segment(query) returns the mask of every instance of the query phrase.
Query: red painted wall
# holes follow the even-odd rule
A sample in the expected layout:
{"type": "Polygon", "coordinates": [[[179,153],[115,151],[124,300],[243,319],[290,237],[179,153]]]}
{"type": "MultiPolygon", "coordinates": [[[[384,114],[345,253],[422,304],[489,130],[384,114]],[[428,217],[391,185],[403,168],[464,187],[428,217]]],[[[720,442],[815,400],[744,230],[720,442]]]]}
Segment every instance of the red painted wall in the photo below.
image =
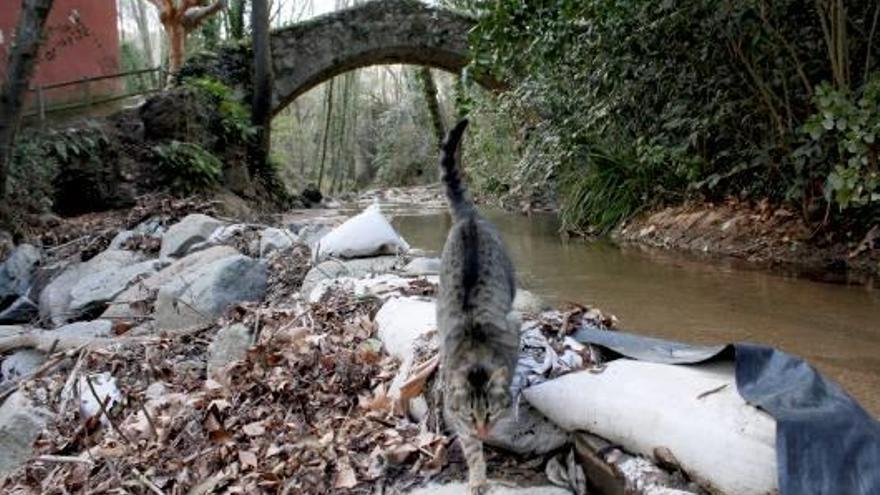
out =
{"type": "MultiPolygon", "coordinates": [[[[120,69],[116,0],[55,0],[46,25],[46,38],[31,86],[50,84],[75,80],[83,78],[118,73],[120,69]]],[[[0,0],[0,76],[5,77],[6,66],[21,8],[21,0],[0,0]]],[[[52,90],[45,93],[47,101],[61,101],[82,96],[83,89],[75,86],[66,89],[52,90]]],[[[93,95],[113,93],[121,86],[117,79],[93,84],[91,91],[93,95]]]]}

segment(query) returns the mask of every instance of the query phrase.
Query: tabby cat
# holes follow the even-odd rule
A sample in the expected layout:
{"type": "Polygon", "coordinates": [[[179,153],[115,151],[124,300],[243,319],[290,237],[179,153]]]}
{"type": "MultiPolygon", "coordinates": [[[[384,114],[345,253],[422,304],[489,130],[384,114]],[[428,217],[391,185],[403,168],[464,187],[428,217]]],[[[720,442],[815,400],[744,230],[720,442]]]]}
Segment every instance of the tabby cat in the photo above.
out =
{"type": "Polygon", "coordinates": [[[437,311],[444,389],[444,414],[447,424],[457,431],[467,461],[469,474],[469,494],[483,493],[487,484],[483,444],[493,424],[511,405],[510,384],[517,360],[519,347],[519,320],[510,312],[515,291],[514,268],[497,230],[477,212],[472,201],[467,195],[455,157],[468,120],[462,120],[449,133],[442,147],[440,163],[453,221],[442,255],[437,311]]]}

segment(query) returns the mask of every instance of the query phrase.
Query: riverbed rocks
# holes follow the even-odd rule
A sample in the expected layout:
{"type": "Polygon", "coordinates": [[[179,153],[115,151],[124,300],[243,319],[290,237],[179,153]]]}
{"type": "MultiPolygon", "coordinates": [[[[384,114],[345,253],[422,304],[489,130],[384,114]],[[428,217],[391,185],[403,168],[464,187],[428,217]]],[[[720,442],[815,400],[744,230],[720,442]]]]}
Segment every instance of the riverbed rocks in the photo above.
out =
{"type": "Polygon", "coordinates": [[[260,300],[264,295],[267,288],[268,272],[266,263],[243,255],[234,255],[200,267],[176,278],[159,289],[156,302],[155,323],[159,329],[169,330],[209,323],[221,315],[224,310],[234,303],[260,300]]]}
{"type": "Polygon", "coordinates": [[[34,302],[29,296],[36,270],[42,259],[42,254],[38,248],[28,244],[22,244],[12,250],[11,254],[0,266],[0,324],[25,323],[34,319],[38,313],[38,308],[34,302]]]}
{"type": "Polygon", "coordinates": [[[88,274],[70,290],[70,311],[76,314],[81,314],[92,312],[97,308],[102,308],[128,287],[138,280],[153,274],[169,263],[163,260],[149,260],[114,270],[104,270],[88,274]]]}
{"type": "Polygon", "coordinates": [[[403,272],[408,275],[418,276],[423,275],[439,275],[440,272],[441,262],[440,258],[424,257],[416,257],[404,267],[403,272]]]}
{"type": "Polygon", "coordinates": [[[43,429],[49,416],[48,412],[35,406],[22,392],[15,392],[0,405],[0,480],[24,462],[33,454],[33,444],[43,429]]]}
{"type": "Polygon", "coordinates": [[[27,296],[31,284],[35,269],[42,259],[42,253],[35,247],[28,244],[21,244],[13,250],[8,258],[0,266],[0,309],[3,309],[20,297],[27,296]]]}
{"type": "Polygon", "coordinates": [[[196,244],[207,240],[215,230],[223,225],[223,222],[206,215],[200,214],[191,214],[183,218],[180,222],[170,227],[163,237],[160,252],[160,257],[178,257],[186,253],[189,248],[196,244]]]}
{"type": "Polygon", "coordinates": [[[246,356],[248,348],[252,345],[253,338],[253,334],[248,327],[242,324],[236,324],[222,328],[218,331],[208,349],[208,356],[207,365],[208,375],[215,378],[222,370],[224,366],[234,361],[241,360],[246,356]]]}
{"type": "Polygon", "coordinates": [[[123,282],[115,278],[115,274],[125,268],[143,261],[143,255],[132,251],[120,250],[108,250],[99,254],[87,262],[72,262],[53,280],[42,291],[39,298],[40,317],[55,326],[58,326],[81,317],[88,308],[88,303],[106,295],[100,288],[92,290],[91,280],[113,280],[117,285],[124,285],[132,281],[126,278],[123,282]],[[74,290],[78,296],[76,302],[77,306],[72,308],[74,290]]]}
{"type": "Polygon", "coordinates": [[[20,349],[4,357],[0,369],[0,383],[8,381],[29,375],[37,369],[46,361],[46,357],[44,353],[33,349],[20,349]]]}
{"type": "Polygon", "coordinates": [[[235,248],[221,245],[208,248],[191,254],[175,261],[157,273],[133,285],[118,295],[101,316],[108,319],[140,321],[148,317],[158,290],[165,285],[184,283],[188,280],[192,280],[193,275],[202,267],[224,258],[239,254],[235,248]]]}
{"type": "MultiPolygon", "coordinates": [[[[440,403],[434,294],[438,283],[439,259],[398,254],[314,262],[303,242],[309,227],[291,228],[221,222],[211,217],[190,215],[170,227],[161,240],[161,251],[109,249],[89,260],[60,267],[40,295],[40,303],[61,303],[64,309],[48,313],[57,329],[0,326],[4,380],[16,380],[31,373],[48,358],[58,367],[16,383],[22,391],[13,404],[29,418],[39,408],[53,412],[52,420],[38,425],[44,439],[36,444],[37,454],[57,454],[61,445],[69,458],[89,456],[89,481],[96,486],[115,486],[117,473],[141,472],[161,492],[191,491],[205,479],[221,479],[230,491],[282,490],[290,479],[302,493],[372,492],[380,483],[393,493],[405,493],[432,480],[464,480],[460,448],[438,418],[440,403]],[[89,393],[85,377],[95,378],[117,402],[108,422],[94,402],[84,409],[81,399],[89,393]],[[89,415],[94,428],[86,441],[77,431],[89,415]],[[121,443],[136,445],[140,455],[118,454],[121,443]],[[60,392],[68,382],[80,392],[65,399],[60,392]],[[236,477],[224,479],[231,462],[235,464],[236,477]],[[94,307],[107,304],[99,318],[94,307]]],[[[568,493],[565,489],[533,488],[547,483],[542,466],[572,438],[521,399],[515,413],[496,425],[490,438],[490,473],[500,480],[530,481],[511,493],[568,493]]],[[[541,374],[590,365],[587,349],[571,350],[558,332],[564,316],[533,303],[523,318],[530,318],[540,352],[523,362],[531,384],[541,374]]],[[[34,459],[0,485],[0,490],[40,492],[48,484],[76,478],[83,463],[52,464],[34,459]]],[[[30,456],[35,434],[21,439],[10,469],[30,456]]],[[[447,484],[416,493],[461,493],[462,484],[447,484]]],[[[131,246],[131,237],[114,247],[131,246]]],[[[568,324],[577,317],[566,313],[568,324]]]]}
{"type": "Polygon", "coordinates": [[[400,265],[402,260],[395,256],[378,256],[376,257],[347,260],[328,260],[320,263],[311,268],[303,281],[301,290],[304,295],[310,295],[317,285],[323,280],[329,280],[342,277],[361,278],[367,278],[392,271],[400,265]]]}
{"type": "Polygon", "coordinates": [[[265,257],[269,254],[273,252],[286,249],[292,246],[298,239],[295,234],[286,229],[274,228],[266,228],[261,232],[260,237],[259,252],[261,257],[265,257]]]}
{"type": "Polygon", "coordinates": [[[108,337],[112,336],[112,322],[108,320],[95,320],[91,321],[86,321],[71,323],[47,332],[51,337],[58,338],[63,338],[90,339],[108,337]]]}
{"type": "Polygon", "coordinates": [[[313,251],[321,239],[332,231],[332,226],[321,224],[309,224],[302,227],[296,232],[300,242],[308,246],[313,251]]]}

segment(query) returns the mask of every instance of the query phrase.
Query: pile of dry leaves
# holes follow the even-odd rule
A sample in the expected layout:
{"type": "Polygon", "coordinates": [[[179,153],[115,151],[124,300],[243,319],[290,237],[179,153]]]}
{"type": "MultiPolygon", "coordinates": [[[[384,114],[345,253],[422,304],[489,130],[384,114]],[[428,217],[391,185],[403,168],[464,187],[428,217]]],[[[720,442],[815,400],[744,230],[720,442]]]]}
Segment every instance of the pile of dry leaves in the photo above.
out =
{"type": "Polygon", "coordinates": [[[105,491],[120,487],[143,493],[208,493],[219,489],[231,493],[273,492],[282,493],[382,493],[381,487],[397,489],[423,482],[446,467],[451,439],[394,413],[383,394],[376,395],[393,376],[398,364],[382,352],[372,320],[380,301],[331,292],[319,303],[306,307],[279,309],[265,305],[238,305],[219,326],[239,321],[259,332],[257,344],[249,350],[246,359],[232,364],[214,379],[206,377],[206,356],[214,328],[188,335],[129,341],[104,350],[82,351],[67,372],[34,380],[22,387],[55,417],[37,443],[36,455],[0,488],[6,493],[55,493],[105,491]],[[108,416],[99,413],[84,419],[76,398],[64,390],[84,377],[95,377],[105,371],[115,378],[123,399],[109,407],[108,416]]]}

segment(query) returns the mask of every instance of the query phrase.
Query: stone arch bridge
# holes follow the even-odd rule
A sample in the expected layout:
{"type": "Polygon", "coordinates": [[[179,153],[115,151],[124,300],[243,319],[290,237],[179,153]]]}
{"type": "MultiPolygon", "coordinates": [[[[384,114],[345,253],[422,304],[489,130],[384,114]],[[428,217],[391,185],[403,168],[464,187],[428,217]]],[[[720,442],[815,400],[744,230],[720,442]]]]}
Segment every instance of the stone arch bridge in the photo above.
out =
{"type": "MultiPolygon", "coordinates": [[[[366,66],[397,63],[427,66],[457,73],[469,62],[468,35],[475,23],[472,18],[447,10],[430,7],[413,0],[376,0],[287,27],[274,30],[271,35],[274,76],[272,109],[274,115],[303,93],[341,73],[366,66]]],[[[488,76],[477,76],[475,80],[485,87],[496,88],[500,85],[488,76]]]]}

